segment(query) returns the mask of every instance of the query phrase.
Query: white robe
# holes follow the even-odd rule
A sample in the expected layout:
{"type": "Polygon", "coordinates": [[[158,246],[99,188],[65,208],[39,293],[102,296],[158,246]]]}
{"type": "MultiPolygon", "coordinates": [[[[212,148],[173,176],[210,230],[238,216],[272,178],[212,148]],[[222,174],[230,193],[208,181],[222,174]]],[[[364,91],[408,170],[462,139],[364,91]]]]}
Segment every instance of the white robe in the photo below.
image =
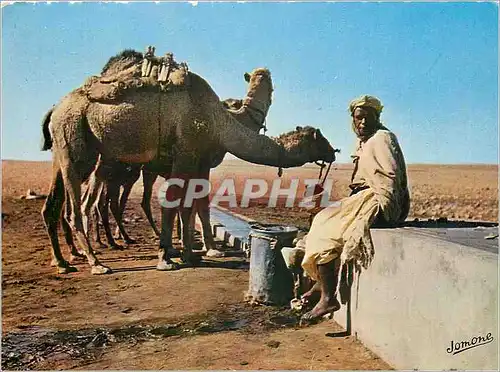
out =
{"type": "Polygon", "coordinates": [[[318,279],[317,265],[328,263],[340,256],[342,264],[353,259],[357,268],[367,268],[373,259],[374,249],[370,231],[370,227],[380,211],[387,222],[394,224],[405,219],[409,210],[409,196],[405,161],[396,137],[393,133],[384,128],[379,130],[365,142],[358,141],[358,148],[356,154],[358,164],[352,182],[360,186],[370,187],[353,195],[345,198],[324,209],[315,216],[309,232],[302,242],[296,245],[305,247],[305,254],[302,266],[308,275],[314,280],[318,279]]]}

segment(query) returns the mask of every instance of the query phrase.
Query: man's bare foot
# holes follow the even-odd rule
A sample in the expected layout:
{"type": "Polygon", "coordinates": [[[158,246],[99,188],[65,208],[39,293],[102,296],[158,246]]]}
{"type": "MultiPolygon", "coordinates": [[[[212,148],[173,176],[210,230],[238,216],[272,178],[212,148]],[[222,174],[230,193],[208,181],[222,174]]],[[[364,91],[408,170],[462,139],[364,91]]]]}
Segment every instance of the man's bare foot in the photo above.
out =
{"type": "Polygon", "coordinates": [[[301,323],[306,322],[312,322],[318,319],[327,314],[332,313],[339,310],[341,306],[336,297],[332,297],[334,298],[330,300],[324,298],[320,299],[320,300],[312,310],[304,314],[301,318],[301,323]]]}

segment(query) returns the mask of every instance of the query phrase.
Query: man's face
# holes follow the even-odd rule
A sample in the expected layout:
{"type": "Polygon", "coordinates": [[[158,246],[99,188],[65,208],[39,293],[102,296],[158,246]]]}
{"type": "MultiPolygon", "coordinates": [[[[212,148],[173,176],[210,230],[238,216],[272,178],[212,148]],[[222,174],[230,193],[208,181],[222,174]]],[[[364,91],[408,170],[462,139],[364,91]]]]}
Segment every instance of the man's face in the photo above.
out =
{"type": "Polygon", "coordinates": [[[353,128],[357,136],[362,139],[366,139],[373,135],[379,125],[378,123],[378,119],[374,110],[368,108],[358,107],[353,113],[353,128]]]}

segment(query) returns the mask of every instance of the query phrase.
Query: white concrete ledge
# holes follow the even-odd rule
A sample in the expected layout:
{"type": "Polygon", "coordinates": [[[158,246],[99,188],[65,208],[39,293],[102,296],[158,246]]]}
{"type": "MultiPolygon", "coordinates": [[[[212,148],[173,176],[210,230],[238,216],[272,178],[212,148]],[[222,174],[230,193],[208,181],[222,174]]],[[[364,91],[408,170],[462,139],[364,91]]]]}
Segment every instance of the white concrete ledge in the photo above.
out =
{"type": "MultiPolygon", "coordinates": [[[[368,347],[397,369],[423,369],[430,370],[453,369],[480,369],[498,370],[498,254],[493,253],[419,234],[408,229],[371,229],[376,252],[372,265],[357,278],[355,274],[351,294],[351,331],[368,347]],[[475,346],[454,354],[458,342],[461,350],[469,346],[475,346]],[[476,347],[492,338],[490,342],[476,347]],[[477,337],[483,337],[479,343],[477,337]]],[[[335,320],[344,327],[348,327],[347,305],[334,315],[335,320]]]]}
{"type": "MultiPolygon", "coordinates": [[[[346,304],[336,313],[334,319],[362,341],[369,348],[397,369],[443,370],[448,369],[498,370],[498,254],[438,238],[433,233],[432,229],[399,228],[395,229],[371,229],[376,252],[372,265],[359,276],[355,275],[351,291],[350,318],[346,304]],[[462,342],[474,347],[454,354],[457,342],[462,348],[462,342]],[[482,338],[480,343],[491,341],[478,347],[478,337],[482,338]]],[[[221,223],[213,222],[214,234],[223,239],[228,246],[240,244],[242,250],[248,249],[245,242],[229,234],[221,223]]],[[[229,210],[222,211],[234,216],[229,210]]],[[[246,218],[246,222],[256,222],[246,218]]]]}

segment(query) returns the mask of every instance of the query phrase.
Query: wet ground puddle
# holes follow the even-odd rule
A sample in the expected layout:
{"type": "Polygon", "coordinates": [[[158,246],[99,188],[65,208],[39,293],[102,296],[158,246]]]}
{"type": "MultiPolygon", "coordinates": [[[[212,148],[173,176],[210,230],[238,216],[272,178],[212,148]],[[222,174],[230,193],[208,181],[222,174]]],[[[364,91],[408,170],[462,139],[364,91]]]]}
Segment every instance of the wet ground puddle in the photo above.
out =
{"type": "Polygon", "coordinates": [[[237,331],[245,333],[262,333],[284,328],[290,328],[297,327],[299,318],[288,308],[253,306],[246,304],[237,304],[223,307],[204,314],[177,320],[168,324],[157,324],[153,325],[139,324],[118,327],[71,330],[56,330],[46,329],[34,326],[26,327],[19,332],[6,333],[2,338],[2,369],[17,370],[36,369],[38,364],[56,354],[62,353],[74,360],[83,363],[97,359],[102,352],[109,346],[115,343],[132,342],[141,342],[157,338],[178,337],[189,337],[220,332],[237,331]]]}

